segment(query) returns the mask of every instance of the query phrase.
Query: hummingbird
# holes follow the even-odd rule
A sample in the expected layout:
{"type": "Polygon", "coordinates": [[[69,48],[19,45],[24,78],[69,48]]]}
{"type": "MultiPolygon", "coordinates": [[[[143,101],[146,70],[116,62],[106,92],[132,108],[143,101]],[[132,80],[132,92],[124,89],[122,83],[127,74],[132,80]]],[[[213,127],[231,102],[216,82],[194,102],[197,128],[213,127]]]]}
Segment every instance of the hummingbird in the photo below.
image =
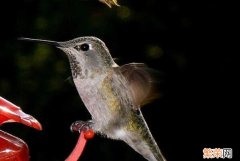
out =
{"type": "Polygon", "coordinates": [[[86,121],[77,121],[70,126],[74,130],[80,130],[84,127],[90,127],[95,132],[111,139],[122,140],[149,161],[166,161],[151,133],[143,116],[140,108],[145,104],[157,97],[154,87],[154,81],[150,69],[144,63],[131,63],[120,66],[116,64],[104,42],[98,38],[89,36],[84,37],[79,37],[68,41],[60,42],[47,40],[26,38],[20,38],[20,40],[24,40],[43,43],[55,46],[64,52],[68,57],[72,74],[73,81],[84,104],[91,115],[92,120],[86,121]]]}

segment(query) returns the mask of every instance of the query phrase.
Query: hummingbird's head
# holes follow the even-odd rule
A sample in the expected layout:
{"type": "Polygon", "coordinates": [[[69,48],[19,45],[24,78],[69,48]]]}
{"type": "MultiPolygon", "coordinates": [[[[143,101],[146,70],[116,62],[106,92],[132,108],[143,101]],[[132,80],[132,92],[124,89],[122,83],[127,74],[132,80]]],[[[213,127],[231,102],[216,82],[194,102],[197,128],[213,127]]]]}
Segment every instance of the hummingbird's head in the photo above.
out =
{"type": "Polygon", "coordinates": [[[111,56],[108,49],[103,41],[95,37],[81,37],[71,40],[63,42],[59,42],[46,40],[34,39],[24,38],[20,38],[20,40],[25,40],[39,42],[47,44],[53,45],[60,49],[68,56],[73,76],[73,78],[77,78],[77,77],[81,78],[92,77],[97,74],[101,74],[106,72],[112,67],[116,65],[111,56]]]}

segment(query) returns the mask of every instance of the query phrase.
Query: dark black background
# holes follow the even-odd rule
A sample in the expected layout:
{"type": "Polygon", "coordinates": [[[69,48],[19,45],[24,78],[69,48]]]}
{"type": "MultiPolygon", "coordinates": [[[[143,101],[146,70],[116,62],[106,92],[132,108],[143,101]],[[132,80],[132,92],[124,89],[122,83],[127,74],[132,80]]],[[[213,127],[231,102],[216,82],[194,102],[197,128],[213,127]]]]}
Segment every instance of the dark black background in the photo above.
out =
{"type": "MultiPolygon", "coordinates": [[[[71,75],[67,58],[60,50],[48,46],[17,41],[17,37],[26,37],[39,38],[63,41],[82,36],[96,36],[102,39],[107,45],[113,57],[118,58],[118,63],[143,62],[164,73],[164,83],[161,88],[163,97],[141,109],[158,144],[168,161],[181,160],[189,160],[193,161],[202,160],[202,151],[204,147],[215,148],[233,148],[233,159],[238,160],[239,148],[237,129],[237,114],[238,83],[237,79],[239,72],[237,68],[239,50],[234,50],[236,33],[234,22],[239,20],[233,17],[236,16],[234,4],[216,1],[196,1],[192,2],[168,0],[120,0],[121,8],[115,7],[111,9],[96,0],[24,0],[13,1],[9,0],[1,5],[0,17],[1,23],[0,33],[1,37],[0,52],[0,96],[5,98],[22,107],[24,111],[33,115],[42,123],[43,131],[39,132],[19,124],[6,124],[0,128],[20,137],[28,143],[32,161],[63,161],[71,151],[77,139],[77,135],[70,132],[69,127],[74,120],[87,120],[91,118],[81,101],[75,88],[67,79],[71,75]]],[[[96,136],[87,146],[81,160],[103,160],[107,161],[114,160],[139,161],[144,159],[130,148],[123,142],[111,140],[96,136]]]]}

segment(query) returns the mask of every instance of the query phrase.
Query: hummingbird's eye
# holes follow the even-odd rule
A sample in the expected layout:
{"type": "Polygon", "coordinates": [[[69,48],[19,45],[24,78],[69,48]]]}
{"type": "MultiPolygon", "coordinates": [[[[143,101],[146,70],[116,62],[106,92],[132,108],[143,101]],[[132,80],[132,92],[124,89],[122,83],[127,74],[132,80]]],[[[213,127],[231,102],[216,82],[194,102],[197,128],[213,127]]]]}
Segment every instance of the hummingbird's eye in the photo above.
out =
{"type": "Polygon", "coordinates": [[[88,51],[89,49],[89,44],[85,43],[84,44],[78,45],[74,47],[75,49],[79,51],[80,50],[84,51],[88,51]]]}

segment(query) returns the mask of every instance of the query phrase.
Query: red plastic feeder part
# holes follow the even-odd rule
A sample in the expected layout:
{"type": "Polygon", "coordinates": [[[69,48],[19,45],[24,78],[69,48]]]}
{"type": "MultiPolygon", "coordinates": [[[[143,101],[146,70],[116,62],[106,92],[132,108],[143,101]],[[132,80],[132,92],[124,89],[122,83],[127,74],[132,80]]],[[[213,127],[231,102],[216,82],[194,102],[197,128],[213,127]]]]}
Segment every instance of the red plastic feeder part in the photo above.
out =
{"type": "Polygon", "coordinates": [[[0,161],[29,161],[29,151],[26,143],[22,140],[12,135],[7,133],[0,130],[0,161]]]}
{"type": "Polygon", "coordinates": [[[87,142],[87,140],[91,139],[93,138],[95,134],[93,130],[91,129],[89,129],[89,130],[81,132],[80,133],[78,140],[72,152],[71,153],[65,161],[78,161],[78,160],[82,154],[87,142]]]}
{"type": "MultiPolygon", "coordinates": [[[[0,161],[29,161],[29,150],[27,145],[24,141],[19,138],[0,130],[0,161]]],[[[21,108],[13,104],[5,99],[1,97],[0,98],[0,125],[7,122],[18,122],[37,129],[40,130],[42,129],[41,125],[36,119],[22,111],[21,108]]]]}
{"type": "Polygon", "coordinates": [[[41,125],[35,118],[30,115],[27,114],[22,111],[20,107],[17,106],[12,103],[1,97],[0,98],[0,126],[2,123],[9,122],[16,122],[21,123],[28,126],[32,127],[38,130],[42,130],[42,126],[41,125]]]}

